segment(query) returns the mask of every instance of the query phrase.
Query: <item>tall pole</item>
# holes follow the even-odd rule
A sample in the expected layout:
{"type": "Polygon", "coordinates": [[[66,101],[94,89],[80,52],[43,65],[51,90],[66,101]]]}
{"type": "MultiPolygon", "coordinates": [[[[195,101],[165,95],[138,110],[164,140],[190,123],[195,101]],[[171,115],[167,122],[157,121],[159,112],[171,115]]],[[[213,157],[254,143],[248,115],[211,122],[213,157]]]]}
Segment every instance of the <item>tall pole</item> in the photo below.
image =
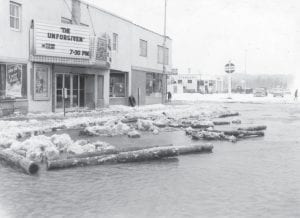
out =
{"type": "Polygon", "coordinates": [[[246,75],[247,73],[247,49],[245,49],[244,60],[244,69],[245,67],[244,72],[246,75]]]}
{"type": "Polygon", "coordinates": [[[167,11],[167,0],[165,0],[164,11],[164,27],[163,44],[163,78],[165,75],[165,83],[166,81],[165,87],[165,91],[163,87],[162,99],[163,97],[163,102],[165,101],[165,97],[163,96],[166,96],[167,87],[167,83],[166,66],[166,57],[165,59],[166,53],[165,55],[166,49],[166,27],[167,11]]]}
{"type": "Polygon", "coordinates": [[[228,76],[228,98],[231,99],[231,91],[232,87],[231,86],[232,79],[231,78],[231,73],[229,73],[228,76]]]}

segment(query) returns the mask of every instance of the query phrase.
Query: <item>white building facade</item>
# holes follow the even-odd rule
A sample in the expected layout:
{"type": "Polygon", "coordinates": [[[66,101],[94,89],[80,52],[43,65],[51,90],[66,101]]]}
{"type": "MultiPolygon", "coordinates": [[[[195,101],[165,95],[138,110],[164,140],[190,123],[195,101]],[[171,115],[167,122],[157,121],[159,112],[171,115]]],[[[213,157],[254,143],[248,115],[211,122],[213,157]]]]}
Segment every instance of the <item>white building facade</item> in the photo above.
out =
{"type": "Polygon", "coordinates": [[[223,76],[221,76],[204,74],[176,74],[178,75],[174,75],[170,76],[168,83],[168,90],[173,93],[199,93],[206,94],[215,93],[219,93],[223,92],[224,88],[223,76]]]}
{"type": "Polygon", "coordinates": [[[166,74],[163,74],[163,60],[165,60],[165,72],[171,71],[172,61],[172,40],[167,36],[165,47],[163,36],[106,11],[77,0],[55,0],[51,1],[41,0],[0,0],[0,24],[2,28],[0,39],[0,116],[16,110],[35,112],[55,112],[63,110],[74,110],[82,108],[94,108],[117,104],[128,105],[128,96],[133,95],[139,104],[163,103],[165,99],[166,87],[166,74]]]}

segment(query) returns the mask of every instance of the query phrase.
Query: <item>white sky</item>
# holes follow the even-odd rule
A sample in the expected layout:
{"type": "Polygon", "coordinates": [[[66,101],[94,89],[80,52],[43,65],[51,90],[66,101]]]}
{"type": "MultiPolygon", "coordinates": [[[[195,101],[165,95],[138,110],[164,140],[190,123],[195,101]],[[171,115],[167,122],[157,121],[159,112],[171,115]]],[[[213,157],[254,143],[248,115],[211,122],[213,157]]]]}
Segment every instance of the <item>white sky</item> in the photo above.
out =
{"type": "MultiPolygon", "coordinates": [[[[245,56],[247,56],[247,73],[255,74],[262,73],[273,73],[300,74],[300,0],[168,0],[167,31],[167,35],[173,39],[173,68],[179,68],[181,73],[185,73],[189,67],[195,72],[214,74],[220,74],[224,73],[224,66],[229,59],[236,64],[236,72],[244,72],[245,66],[245,56]]],[[[130,20],[135,23],[160,33],[163,33],[164,0],[86,0],[86,1],[130,20]]]]}

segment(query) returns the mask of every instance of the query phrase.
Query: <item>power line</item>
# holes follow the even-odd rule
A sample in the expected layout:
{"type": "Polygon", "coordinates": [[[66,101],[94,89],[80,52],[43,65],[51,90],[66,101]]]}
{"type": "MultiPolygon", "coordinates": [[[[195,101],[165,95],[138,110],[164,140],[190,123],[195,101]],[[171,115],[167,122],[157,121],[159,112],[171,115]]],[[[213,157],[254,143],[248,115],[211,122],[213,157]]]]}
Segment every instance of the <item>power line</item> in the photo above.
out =
{"type": "Polygon", "coordinates": [[[69,11],[72,16],[72,11],[70,7],[67,3],[66,0],[64,0],[65,6],[66,4],[68,11],[69,9],[69,11]]]}

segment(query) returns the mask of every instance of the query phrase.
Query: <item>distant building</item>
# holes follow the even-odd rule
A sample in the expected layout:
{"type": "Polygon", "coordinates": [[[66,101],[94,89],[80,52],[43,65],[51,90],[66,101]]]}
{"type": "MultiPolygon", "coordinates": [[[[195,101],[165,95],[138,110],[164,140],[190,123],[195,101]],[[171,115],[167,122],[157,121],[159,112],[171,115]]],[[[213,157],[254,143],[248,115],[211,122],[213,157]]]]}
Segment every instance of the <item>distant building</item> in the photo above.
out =
{"type": "Polygon", "coordinates": [[[209,93],[219,93],[223,92],[223,78],[220,76],[211,75],[205,74],[197,74],[187,73],[189,74],[184,74],[172,75],[170,78],[169,84],[168,86],[168,90],[174,93],[204,93],[202,94],[209,93]]]}

